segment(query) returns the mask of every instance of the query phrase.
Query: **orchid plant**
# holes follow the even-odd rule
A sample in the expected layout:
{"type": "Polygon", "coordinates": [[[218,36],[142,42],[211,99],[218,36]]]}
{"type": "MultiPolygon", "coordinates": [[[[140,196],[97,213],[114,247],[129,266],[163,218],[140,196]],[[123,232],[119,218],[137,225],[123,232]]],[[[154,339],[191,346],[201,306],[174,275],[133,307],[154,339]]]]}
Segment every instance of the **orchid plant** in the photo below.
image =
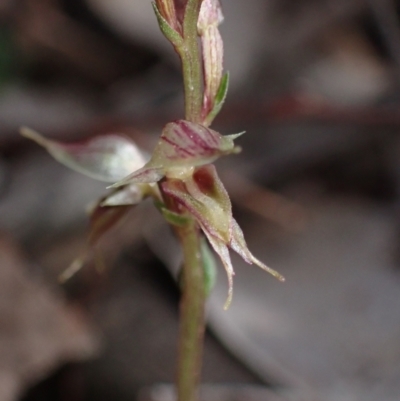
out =
{"type": "Polygon", "coordinates": [[[86,250],[64,273],[62,279],[67,279],[81,267],[91,249],[102,235],[120,220],[133,207],[146,198],[153,198],[157,207],[174,230],[183,248],[183,284],[180,316],[181,320],[177,382],[178,401],[196,401],[199,379],[204,329],[204,306],[207,294],[205,277],[209,263],[209,245],[220,258],[228,276],[228,295],[225,308],[231,304],[234,272],[230,258],[229,249],[235,250],[247,263],[257,265],[283,282],[283,277],[257,259],[248,249],[241,229],[232,215],[231,201],[212,163],[221,156],[238,153],[241,149],[233,143],[242,133],[223,136],[209,127],[221,109],[227,94],[229,77],[228,73],[223,74],[223,43],[218,26],[224,20],[219,0],[156,0],[153,6],[162,33],[172,44],[182,63],[185,99],[185,119],[170,122],[166,124],[150,158],[129,138],[116,134],[99,136],[82,143],[65,144],[45,138],[29,128],[22,128],[21,133],[46,148],[53,157],[65,165],[92,178],[110,183],[108,194],[98,201],[90,214],[90,231],[86,250]]]}

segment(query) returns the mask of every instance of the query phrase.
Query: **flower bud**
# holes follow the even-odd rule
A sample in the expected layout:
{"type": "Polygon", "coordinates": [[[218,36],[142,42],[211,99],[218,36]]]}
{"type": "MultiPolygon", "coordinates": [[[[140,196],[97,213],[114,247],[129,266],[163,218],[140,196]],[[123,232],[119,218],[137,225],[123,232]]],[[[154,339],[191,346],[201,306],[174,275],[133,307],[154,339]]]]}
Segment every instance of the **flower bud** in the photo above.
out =
{"type": "Polygon", "coordinates": [[[207,28],[211,26],[218,27],[222,22],[224,18],[222,12],[221,6],[218,0],[203,0],[201,5],[197,27],[199,35],[202,36],[207,28]]]}
{"type": "Polygon", "coordinates": [[[221,81],[223,73],[223,42],[217,26],[209,26],[205,31],[201,39],[203,52],[203,63],[205,82],[205,87],[203,105],[203,112],[204,118],[212,110],[221,81]]]}
{"type": "Polygon", "coordinates": [[[205,87],[203,105],[203,115],[206,116],[211,110],[221,82],[223,71],[223,42],[217,26],[223,21],[223,15],[219,0],[203,0],[200,11],[197,27],[201,40],[203,56],[203,66],[205,83],[205,87]]]}
{"type": "Polygon", "coordinates": [[[177,18],[175,5],[174,0],[156,0],[156,4],[157,8],[161,15],[168,23],[173,29],[178,30],[178,22],[177,18]]]}

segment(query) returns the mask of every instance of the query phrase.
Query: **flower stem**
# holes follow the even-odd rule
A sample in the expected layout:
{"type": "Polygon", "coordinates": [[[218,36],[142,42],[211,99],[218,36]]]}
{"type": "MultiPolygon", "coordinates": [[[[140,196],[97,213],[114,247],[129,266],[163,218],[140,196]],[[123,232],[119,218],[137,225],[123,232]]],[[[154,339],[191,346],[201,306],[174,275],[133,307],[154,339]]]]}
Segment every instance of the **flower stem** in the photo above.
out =
{"type": "MultiPolygon", "coordinates": [[[[205,294],[205,285],[203,264],[201,250],[201,240],[199,227],[195,221],[191,220],[189,224],[177,229],[179,238],[183,248],[183,291],[180,308],[180,324],[177,381],[177,401],[197,401],[198,391],[202,362],[203,343],[205,323],[204,316],[205,294]]],[[[183,43],[178,51],[182,61],[185,101],[185,118],[190,122],[202,123],[203,82],[201,58],[198,41],[197,23],[202,0],[188,0],[186,5],[183,26],[183,43]]]]}
{"type": "Polygon", "coordinates": [[[177,396],[178,401],[197,401],[197,396],[201,370],[204,330],[205,325],[204,320],[205,286],[203,264],[201,252],[200,234],[199,229],[194,220],[186,225],[177,229],[178,233],[183,249],[184,258],[183,273],[182,277],[183,281],[183,291],[180,308],[180,324],[178,361],[177,384],[177,396]]]}
{"type": "MultiPolygon", "coordinates": [[[[205,328],[204,307],[206,297],[203,260],[201,249],[201,238],[200,229],[196,221],[191,216],[187,223],[182,226],[175,226],[176,231],[183,249],[183,272],[182,277],[183,287],[180,308],[180,323],[177,378],[177,401],[197,401],[202,361],[203,341],[205,328]]],[[[201,55],[198,40],[197,23],[202,0],[187,0],[182,27],[182,42],[176,41],[175,47],[181,59],[182,63],[185,103],[185,116],[186,120],[197,123],[202,123],[203,88],[203,76],[201,55]]],[[[163,193],[164,201],[172,211],[176,210],[173,200],[169,198],[167,194],[163,193]]]]}
{"type": "Polygon", "coordinates": [[[203,98],[203,85],[202,66],[198,41],[197,24],[200,8],[202,0],[188,0],[185,11],[183,26],[183,45],[178,49],[182,62],[185,99],[185,115],[186,119],[193,122],[200,123],[203,98]]]}

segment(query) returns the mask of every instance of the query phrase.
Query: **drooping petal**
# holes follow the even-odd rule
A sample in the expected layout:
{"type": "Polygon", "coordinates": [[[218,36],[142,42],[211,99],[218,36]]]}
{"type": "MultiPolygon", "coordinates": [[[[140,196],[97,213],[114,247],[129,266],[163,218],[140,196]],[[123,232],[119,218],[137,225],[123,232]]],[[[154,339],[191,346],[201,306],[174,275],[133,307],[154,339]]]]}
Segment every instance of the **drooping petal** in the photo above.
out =
{"type": "Polygon", "coordinates": [[[210,244],[214,250],[220,258],[225,269],[227,274],[228,282],[228,296],[225,302],[224,307],[225,311],[229,307],[232,301],[233,293],[233,280],[234,272],[230,257],[229,250],[226,243],[217,238],[213,236],[202,226],[203,231],[205,234],[210,244]]]}
{"type": "Polygon", "coordinates": [[[95,245],[104,234],[112,228],[131,210],[131,206],[101,206],[102,200],[95,207],[90,216],[89,230],[88,243],[91,246],[95,245]]]}
{"type": "Polygon", "coordinates": [[[230,247],[242,257],[247,263],[251,264],[255,264],[272,275],[280,281],[285,281],[285,278],[281,274],[267,266],[252,255],[248,248],[242,231],[240,227],[236,221],[232,217],[231,224],[231,236],[230,247]]]}
{"type": "Polygon", "coordinates": [[[102,236],[119,222],[127,213],[131,208],[131,206],[100,206],[105,199],[101,199],[94,207],[90,215],[89,230],[89,234],[86,246],[80,256],[74,260],[68,268],[60,275],[59,279],[62,283],[69,279],[81,269],[85,263],[89,255],[91,250],[97,243],[102,236]]]}
{"type": "Polygon", "coordinates": [[[21,128],[22,135],[31,139],[47,149],[52,156],[61,163],[70,168],[83,174],[95,179],[106,182],[114,182],[122,179],[132,172],[142,167],[145,163],[145,158],[143,154],[132,140],[121,135],[113,134],[98,136],[81,143],[62,143],[52,140],[47,139],[38,133],[28,128],[21,128]]]}
{"type": "Polygon", "coordinates": [[[168,176],[170,171],[172,178],[176,176],[178,170],[181,169],[182,175],[181,179],[185,178],[184,175],[191,176],[191,168],[208,164],[214,161],[221,156],[240,151],[240,148],[236,147],[233,142],[240,134],[224,136],[202,125],[184,120],[177,120],[177,121],[169,123],[164,127],[161,137],[154,150],[151,160],[142,168],[131,174],[127,177],[110,187],[117,187],[131,182],[146,183],[158,181],[164,176],[168,176]]]}

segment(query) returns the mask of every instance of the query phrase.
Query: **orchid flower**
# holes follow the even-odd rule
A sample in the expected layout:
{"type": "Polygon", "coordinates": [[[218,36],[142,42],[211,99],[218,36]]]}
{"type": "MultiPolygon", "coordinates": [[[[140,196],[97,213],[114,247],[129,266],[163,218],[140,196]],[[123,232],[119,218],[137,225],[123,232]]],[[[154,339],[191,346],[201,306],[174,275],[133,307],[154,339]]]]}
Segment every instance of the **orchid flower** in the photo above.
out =
{"type": "MultiPolygon", "coordinates": [[[[254,257],[247,247],[242,231],[232,215],[232,209],[229,196],[218,176],[215,168],[211,163],[221,156],[240,151],[239,147],[235,146],[234,141],[240,134],[223,136],[213,130],[202,125],[183,120],[177,120],[166,125],[149,161],[144,164],[145,160],[143,154],[130,139],[119,135],[100,136],[80,144],[63,144],[47,139],[30,129],[23,129],[22,133],[46,148],[52,156],[65,165],[93,178],[103,181],[120,180],[111,186],[112,191],[97,203],[91,214],[91,231],[88,243],[92,247],[103,234],[129,211],[130,207],[136,205],[147,196],[154,196],[159,202],[162,198],[155,184],[165,177],[161,185],[162,192],[173,198],[183,214],[189,214],[196,220],[210,244],[221,260],[227,273],[229,288],[225,309],[232,301],[233,279],[234,272],[229,253],[229,248],[235,251],[248,263],[257,265],[283,282],[284,278],[254,257]]],[[[63,276],[67,277],[80,267],[85,258],[79,258],[63,276]]]]}

